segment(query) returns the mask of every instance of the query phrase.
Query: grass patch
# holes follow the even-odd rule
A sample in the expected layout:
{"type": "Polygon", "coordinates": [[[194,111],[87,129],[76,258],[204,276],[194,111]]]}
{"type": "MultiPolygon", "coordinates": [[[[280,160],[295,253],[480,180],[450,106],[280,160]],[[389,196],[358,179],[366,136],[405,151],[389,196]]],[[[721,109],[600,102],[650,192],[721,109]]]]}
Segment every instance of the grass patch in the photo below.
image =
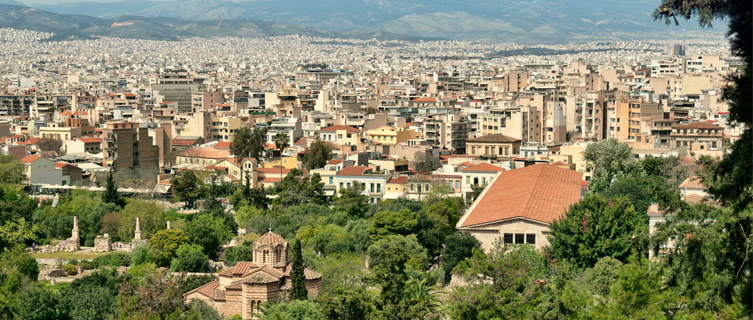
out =
{"type": "Polygon", "coordinates": [[[33,253],[32,256],[36,259],[61,259],[67,261],[72,259],[83,260],[90,260],[103,255],[107,253],[99,253],[84,251],[80,251],[78,252],[64,252],[42,253],[33,253]]]}

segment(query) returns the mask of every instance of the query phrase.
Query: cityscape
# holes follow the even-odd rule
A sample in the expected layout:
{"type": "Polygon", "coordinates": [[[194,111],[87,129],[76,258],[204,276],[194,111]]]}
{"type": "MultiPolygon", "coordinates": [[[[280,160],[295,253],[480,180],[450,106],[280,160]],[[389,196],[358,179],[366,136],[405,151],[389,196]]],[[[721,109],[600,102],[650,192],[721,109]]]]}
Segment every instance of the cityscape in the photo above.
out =
{"type": "Polygon", "coordinates": [[[317,6],[294,0],[260,2],[203,0],[92,2],[0,1],[0,220],[0,319],[741,319],[753,316],[753,96],[751,85],[751,1],[697,2],[661,0],[619,4],[574,0],[571,8],[549,1],[525,3],[474,4],[462,9],[457,2],[329,1],[317,6]]]}

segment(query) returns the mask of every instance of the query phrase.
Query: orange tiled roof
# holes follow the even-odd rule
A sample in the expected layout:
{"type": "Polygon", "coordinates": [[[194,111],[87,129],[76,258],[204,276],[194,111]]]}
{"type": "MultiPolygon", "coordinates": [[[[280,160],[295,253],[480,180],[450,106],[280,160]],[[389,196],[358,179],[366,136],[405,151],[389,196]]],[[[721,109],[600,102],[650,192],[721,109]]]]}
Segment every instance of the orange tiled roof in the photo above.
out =
{"type": "Polygon", "coordinates": [[[357,176],[364,175],[362,174],[370,168],[363,166],[362,166],[346,166],[337,173],[338,176],[357,176]]]}
{"type": "Polygon", "coordinates": [[[179,154],[179,156],[197,158],[220,159],[229,158],[229,150],[221,150],[213,148],[203,147],[196,147],[185,150],[179,154]]]}
{"type": "Polygon", "coordinates": [[[229,149],[231,144],[229,141],[218,141],[214,146],[215,149],[229,149]]]}
{"type": "Polygon", "coordinates": [[[486,163],[481,163],[462,169],[463,172],[497,172],[504,171],[504,169],[500,167],[486,163]]]}
{"type": "Polygon", "coordinates": [[[78,140],[83,142],[86,143],[101,143],[102,141],[102,139],[101,138],[83,137],[79,137],[78,140]]]}
{"type": "Polygon", "coordinates": [[[692,176],[687,178],[678,186],[681,188],[701,189],[705,189],[705,186],[701,183],[701,179],[697,176],[692,176]]]}
{"type": "Polygon", "coordinates": [[[581,181],[581,173],[547,164],[539,164],[500,173],[488,188],[478,198],[461,221],[461,227],[471,227],[518,217],[546,223],[550,223],[565,213],[569,206],[579,201],[581,197],[582,188],[581,181]]]}
{"type": "Polygon", "coordinates": [[[392,177],[388,182],[388,183],[393,184],[406,184],[408,181],[408,177],[406,176],[398,176],[396,177],[392,177]]]}
{"type": "Polygon", "coordinates": [[[41,158],[41,156],[33,155],[30,155],[26,156],[20,160],[23,163],[31,163],[41,158]]]}
{"type": "Polygon", "coordinates": [[[693,123],[677,125],[676,125],[671,128],[678,129],[714,129],[719,130],[723,129],[722,127],[706,122],[693,122],[693,123]]]}
{"type": "Polygon", "coordinates": [[[436,98],[430,98],[427,97],[423,98],[416,98],[411,100],[411,101],[416,102],[436,102],[436,98]]]}

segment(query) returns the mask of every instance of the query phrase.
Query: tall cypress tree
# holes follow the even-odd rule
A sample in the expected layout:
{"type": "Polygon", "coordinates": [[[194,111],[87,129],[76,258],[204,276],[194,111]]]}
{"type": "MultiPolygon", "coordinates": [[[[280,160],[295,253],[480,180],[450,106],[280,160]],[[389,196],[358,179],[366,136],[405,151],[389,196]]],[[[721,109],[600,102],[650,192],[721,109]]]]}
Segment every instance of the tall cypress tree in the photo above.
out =
{"type": "Polygon", "coordinates": [[[293,251],[291,259],[292,265],[291,277],[292,285],[290,298],[294,300],[307,300],[308,294],[305,281],[303,260],[300,241],[296,239],[293,244],[293,251]]]}
{"type": "Polygon", "coordinates": [[[106,182],[106,188],[104,193],[102,196],[102,200],[107,203],[112,203],[122,207],[125,205],[124,200],[120,196],[117,189],[117,185],[114,180],[112,168],[111,168],[107,177],[106,182]]]}

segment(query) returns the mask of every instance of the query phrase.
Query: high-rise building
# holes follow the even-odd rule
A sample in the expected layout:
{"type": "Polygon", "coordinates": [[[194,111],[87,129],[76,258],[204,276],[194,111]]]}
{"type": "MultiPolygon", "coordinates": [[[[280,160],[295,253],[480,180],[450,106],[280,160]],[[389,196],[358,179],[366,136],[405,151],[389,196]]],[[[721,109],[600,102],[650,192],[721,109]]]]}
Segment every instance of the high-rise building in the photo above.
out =
{"type": "Polygon", "coordinates": [[[116,169],[139,169],[156,170],[158,166],[158,148],[153,144],[153,140],[148,134],[148,127],[141,128],[138,123],[126,122],[109,122],[103,130],[103,159],[105,164],[116,169]]]}

